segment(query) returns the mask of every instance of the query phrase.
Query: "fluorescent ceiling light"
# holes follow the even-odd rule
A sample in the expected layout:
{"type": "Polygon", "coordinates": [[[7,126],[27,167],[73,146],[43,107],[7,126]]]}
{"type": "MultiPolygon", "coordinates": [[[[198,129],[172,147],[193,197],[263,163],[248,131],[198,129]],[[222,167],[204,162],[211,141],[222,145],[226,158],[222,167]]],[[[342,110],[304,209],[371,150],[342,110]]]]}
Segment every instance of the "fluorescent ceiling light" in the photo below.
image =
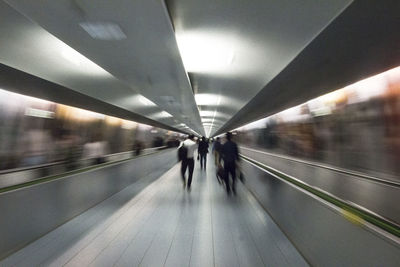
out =
{"type": "Polygon", "coordinates": [[[218,117],[227,117],[227,115],[223,113],[217,112],[217,109],[213,110],[215,111],[205,111],[207,110],[200,111],[200,116],[202,117],[203,125],[206,129],[205,129],[207,133],[208,131],[207,137],[209,137],[212,130],[210,129],[218,127],[216,126],[221,124],[216,122],[215,118],[218,117]],[[210,118],[210,119],[204,119],[205,117],[210,118]],[[210,121],[211,120],[211,123],[210,121]]]}
{"type": "Polygon", "coordinates": [[[145,97],[141,95],[140,94],[138,98],[141,103],[146,106],[156,106],[156,104],[150,100],[145,97]]]}
{"type": "Polygon", "coordinates": [[[199,112],[202,119],[208,119],[219,118],[219,122],[222,119],[227,119],[231,117],[231,116],[225,113],[219,112],[216,110],[212,111],[208,110],[202,110],[199,112]]]}
{"type": "Polygon", "coordinates": [[[174,127],[189,129],[189,128],[186,124],[182,123],[178,123],[180,124],[175,124],[174,127]]]}
{"type": "Polygon", "coordinates": [[[213,117],[215,112],[213,111],[206,111],[202,110],[204,111],[200,111],[200,116],[203,117],[213,117]]]}
{"type": "Polygon", "coordinates": [[[225,71],[228,66],[233,62],[234,53],[232,45],[234,44],[223,35],[214,34],[210,32],[186,32],[184,33],[177,33],[176,38],[177,42],[184,65],[187,72],[205,72],[212,73],[225,71]]]}
{"type": "Polygon", "coordinates": [[[158,112],[148,116],[151,118],[154,119],[160,119],[174,117],[171,114],[165,111],[160,111],[162,112],[158,112]]]}
{"type": "Polygon", "coordinates": [[[162,111],[161,114],[163,117],[173,117],[171,114],[165,111],[162,111]]]}
{"type": "Polygon", "coordinates": [[[127,38],[126,34],[125,34],[117,24],[109,22],[84,22],[79,24],[92,38],[102,40],[122,40],[127,38]]]}
{"type": "Polygon", "coordinates": [[[208,105],[209,106],[215,106],[220,104],[221,100],[221,96],[217,94],[195,94],[195,100],[197,105],[200,106],[208,105]]]}

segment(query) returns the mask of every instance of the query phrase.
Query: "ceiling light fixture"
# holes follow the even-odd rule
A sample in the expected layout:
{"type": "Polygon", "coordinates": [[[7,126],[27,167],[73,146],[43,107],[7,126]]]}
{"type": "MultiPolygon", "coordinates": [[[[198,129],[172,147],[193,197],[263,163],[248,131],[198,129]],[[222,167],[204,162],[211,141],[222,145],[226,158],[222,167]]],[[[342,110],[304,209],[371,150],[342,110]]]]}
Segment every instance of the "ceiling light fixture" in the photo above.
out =
{"type": "Polygon", "coordinates": [[[139,101],[146,106],[156,106],[156,104],[150,100],[145,97],[141,95],[139,95],[139,101]]]}
{"type": "Polygon", "coordinates": [[[120,27],[116,23],[108,22],[83,22],[78,24],[94,39],[105,40],[122,40],[127,38],[126,34],[124,33],[120,27]]]}
{"type": "Polygon", "coordinates": [[[205,32],[193,32],[189,33],[185,32],[186,33],[177,33],[176,38],[178,46],[185,68],[187,72],[205,72],[212,73],[225,71],[227,66],[229,66],[233,61],[234,57],[234,53],[231,40],[227,40],[226,36],[217,35],[205,32]]]}
{"type": "Polygon", "coordinates": [[[209,129],[208,132],[207,137],[210,137],[210,134],[211,130],[213,127],[214,122],[217,111],[216,109],[214,112],[212,121],[210,127],[209,125],[209,129]]]}
{"type": "Polygon", "coordinates": [[[220,95],[214,94],[195,94],[195,100],[197,105],[200,106],[212,106],[219,105],[221,100],[221,99],[220,95]]]}
{"type": "Polygon", "coordinates": [[[211,111],[207,111],[203,110],[204,111],[200,111],[200,116],[203,117],[211,117],[213,116],[215,112],[211,111]]]}
{"type": "MultiPolygon", "coordinates": [[[[210,135],[211,130],[214,126],[215,117],[217,112],[217,109],[215,109],[212,120],[211,125],[208,132],[208,138],[210,135]]],[[[221,96],[220,94],[217,101],[218,105],[219,105],[221,100],[221,96]]]]}
{"type": "Polygon", "coordinates": [[[160,111],[162,112],[159,112],[152,114],[147,117],[149,117],[153,119],[162,119],[174,117],[171,114],[165,111],[160,111]]]}
{"type": "Polygon", "coordinates": [[[162,111],[161,114],[163,117],[173,117],[171,114],[165,111],[162,111]]]}
{"type": "MultiPolygon", "coordinates": [[[[213,111],[208,111],[206,110],[200,111],[200,115],[202,118],[203,128],[208,128],[208,132],[207,137],[209,137],[211,132],[211,128],[215,128],[214,124],[216,115],[217,113],[217,109],[215,109],[213,113],[213,111]]],[[[199,103],[203,103],[203,101],[209,100],[211,94],[198,94],[197,97],[196,102],[199,103]]],[[[212,99],[216,101],[214,102],[218,105],[219,105],[221,101],[221,95],[218,95],[218,97],[212,95],[212,99]]]]}

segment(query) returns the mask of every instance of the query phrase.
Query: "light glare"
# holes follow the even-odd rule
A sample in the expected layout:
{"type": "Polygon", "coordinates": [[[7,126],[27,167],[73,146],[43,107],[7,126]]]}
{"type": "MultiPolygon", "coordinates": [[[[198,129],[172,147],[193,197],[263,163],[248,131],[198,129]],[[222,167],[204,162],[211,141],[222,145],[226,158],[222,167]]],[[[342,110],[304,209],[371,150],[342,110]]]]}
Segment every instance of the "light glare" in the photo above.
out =
{"type": "Polygon", "coordinates": [[[165,111],[162,111],[161,113],[162,117],[173,117],[171,114],[165,111]]]}
{"type": "Polygon", "coordinates": [[[203,117],[213,117],[214,115],[214,111],[200,111],[200,116],[203,117]]]}
{"type": "Polygon", "coordinates": [[[205,105],[212,106],[219,105],[221,100],[221,99],[220,95],[214,94],[196,94],[195,97],[196,104],[199,106],[203,106],[205,105]]]}
{"type": "Polygon", "coordinates": [[[158,119],[160,119],[173,117],[172,115],[165,111],[160,111],[162,112],[158,112],[153,114],[147,117],[157,120],[158,119]]]}
{"type": "Polygon", "coordinates": [[[176,37],[178,45],[185,68],[187,72],[198,72],[202,73],[206,72],[208,73],[223,72],[233,61],[234,57],[234,53],[232,45],[232,42],[230,42],[223,36],[210,33],[194,33],[187,33],[177,34],[176,37]]]}
{"type": "Polygon", "coordinates": [[[156,106],[156,104],[147,98],[141,95],[139,96],[139,100],[143,105],[148,106],[156,106]]]}
{"type": "Polygon", "coordinates": [[[77,52],[73,49],[68,46],[64,45],[66,46],[62,47],[62,51],[61,53],[63,57],[72,63],[78,66],[82,65],[81,64],[81,58],[82,56],[77,52]]]}

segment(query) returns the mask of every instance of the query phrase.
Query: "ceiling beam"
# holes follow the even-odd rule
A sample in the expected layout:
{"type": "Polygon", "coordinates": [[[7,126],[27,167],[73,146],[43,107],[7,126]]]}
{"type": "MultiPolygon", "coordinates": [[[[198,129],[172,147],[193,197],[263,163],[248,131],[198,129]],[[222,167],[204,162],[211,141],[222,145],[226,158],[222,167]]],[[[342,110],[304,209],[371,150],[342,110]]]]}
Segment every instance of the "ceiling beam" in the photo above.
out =
{"type": "Polygon", "coordinates": [[[149,125],[177,132],[184,133],[183,131],[150,119],[138,114],[126,110],[121,108],[96,99],[68,88],[51,82],[13,68],[3,64],[0,64],[0,88],[6,90],[50,101],[100,113],[149,125]]]}

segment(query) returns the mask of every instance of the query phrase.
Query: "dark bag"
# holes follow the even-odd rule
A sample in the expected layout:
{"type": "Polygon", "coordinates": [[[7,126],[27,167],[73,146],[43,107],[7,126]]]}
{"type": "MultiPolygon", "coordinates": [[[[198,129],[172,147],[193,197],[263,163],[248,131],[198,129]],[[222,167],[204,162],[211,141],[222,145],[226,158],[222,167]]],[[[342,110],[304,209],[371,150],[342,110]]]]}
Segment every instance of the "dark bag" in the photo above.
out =
{"type": "Polygon", "coordinates": [[[179,161],[186,160],[187,158],[187,153],[188,151],[186,147],[182,144],[182,146],[178,148],[178,159],[179,161]]]}
{"type": "Polygon", "coordinates": [[[222,184],[224,182],[225,176],[225,171],[222,165],[220,164],[218,164],[217,169],[216,176],[219,184],[222,184]]]}

